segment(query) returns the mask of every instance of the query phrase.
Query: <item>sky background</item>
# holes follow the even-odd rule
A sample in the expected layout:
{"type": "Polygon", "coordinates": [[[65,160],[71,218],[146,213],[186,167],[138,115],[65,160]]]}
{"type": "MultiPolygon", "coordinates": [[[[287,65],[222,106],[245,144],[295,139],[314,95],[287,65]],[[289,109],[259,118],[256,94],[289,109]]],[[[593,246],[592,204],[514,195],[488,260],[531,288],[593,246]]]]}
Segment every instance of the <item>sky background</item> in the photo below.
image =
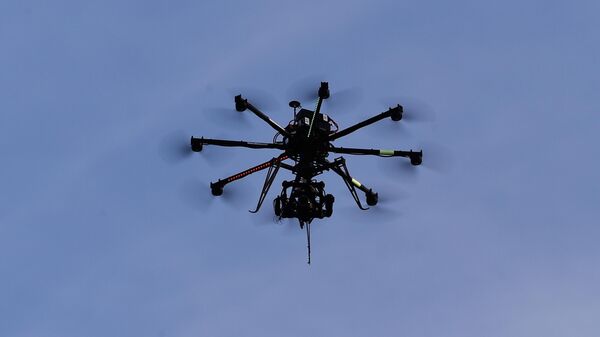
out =
{"type": "Polygon", "coordinates": [[[596,336],[600,335],[599,154],[600,27],[598,1],[193,1],[8,1],[0,2],[0,331],[2,337],[47,336],[458,336],[596,336]],[[341,109],[323,109],[345,127],[400,102],[431,117],[431,123],[394,123],[388,119],[336,142],[338,146],[408,149],[424,148],[424,165],[410,172],[401,158],[346,157],[351,174],[380,193],[381,204],[366,212],[358,211],[340,179],[330,173],[323,176],[328,191],[336,196],[333,218],[313,222],[313,265],[306,265],[305,234],[289,222],[274,223],[271,202],[288,173],[282,171],[259,215],[247,213],[256,203],[265,172],[228,186],[222,198],[211,198],[208,183],[272,158],[277,151],[209,147],[185,159],[177,154],[177,144],[187,144],[190,136],[270,141],[274,132],[258,118],[233,111],[233,94],[240,92],[263,101],[265,112],[284,125],[292,116],[286,102],[294,98],[294,84],[328,79],[332,92],[347,92],[341,109]]]}

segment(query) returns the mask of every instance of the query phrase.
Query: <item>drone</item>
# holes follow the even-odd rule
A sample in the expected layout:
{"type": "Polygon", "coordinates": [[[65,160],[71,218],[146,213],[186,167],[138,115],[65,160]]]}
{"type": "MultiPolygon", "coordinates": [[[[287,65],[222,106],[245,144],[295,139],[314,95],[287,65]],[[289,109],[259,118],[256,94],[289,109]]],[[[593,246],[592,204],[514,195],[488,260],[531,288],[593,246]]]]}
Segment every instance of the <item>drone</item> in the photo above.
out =
{"type": "Polygon", "coordinates": [[[226,185],[262,170],[268,169],[256,208],[249,211],[254,214],[259,211],[276,176],[280,169],[288,170],[296,177],[292,180],[282,182],[282,191],[273,201],[274,213],[280,220],[284,218],[298,219],[300,229],[306,229],[308,256],[308,264],[311,264],[310,237],[310,224],[316,218],[320,219],[331,217],[333,213],[334,196],[325,192],[325,183],[314,178],[326,171],[332,171],[341,177],[360,210],[367,210],[359,198],[358,190],[365,194],[366,204],[374,207],[378,202],[378,193],[360,182],[349,173],[344,157],[340,156],[332,160],[328,160],[329,154],[368,155],[383,157],[404,157],[409,159],[412,165],[417,166],[422,163],[423,151],[414,151],[336,147],[333,142],[362,128],[387,118],[397,122],[403,119],[403,108],[400,104],[363,121],[341,130],[331,117],[321,112],[322,103],[330,97],[329,82],[321,82],[317,95],[318,99],[314,110],[304,109],[296,99],[288,103],[293,110],[293,118],[285,128],[281,126],[240,95],[234,97],[236,111],[243,112],[248,110],[265,122],[277,132],[270,143],[266,143],[191,137],[191,149],[195,152],[201,152],[204,145],[258,149],[277,149],[282,151],[280,155],[260,164],[226,178],[210,183],[211,193],[215,196],[221,196],[226,185]]]}

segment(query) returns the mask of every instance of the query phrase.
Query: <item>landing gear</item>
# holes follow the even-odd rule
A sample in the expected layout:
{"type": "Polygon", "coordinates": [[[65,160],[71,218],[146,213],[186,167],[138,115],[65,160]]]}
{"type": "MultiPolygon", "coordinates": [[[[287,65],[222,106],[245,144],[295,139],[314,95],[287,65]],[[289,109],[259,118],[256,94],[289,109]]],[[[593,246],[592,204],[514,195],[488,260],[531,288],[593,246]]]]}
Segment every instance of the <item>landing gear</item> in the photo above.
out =
{"type": "Polygon", "coordinates": [[[324,198],[324,212],[325,217],[329,217],[332,215],[333,211],[333,204],[335,200],[334,196],[330,194],[326,194],[324,198]]]}
{"type": "Polygon", "coordinates": [[[280,197],[276,197],[274,200],[274,211],[276,216],[281,217],[282,211],[281,199],[280,197]]]}

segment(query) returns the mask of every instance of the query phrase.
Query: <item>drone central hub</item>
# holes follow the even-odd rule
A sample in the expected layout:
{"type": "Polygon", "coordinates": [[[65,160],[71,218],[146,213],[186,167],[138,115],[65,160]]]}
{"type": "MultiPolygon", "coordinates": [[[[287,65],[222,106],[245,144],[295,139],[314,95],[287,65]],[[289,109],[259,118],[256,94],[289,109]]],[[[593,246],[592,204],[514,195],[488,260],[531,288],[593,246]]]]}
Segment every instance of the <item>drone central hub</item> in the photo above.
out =
{"type": "Polygon", "coordinates": [[[319,113],[306,109],[301,109],[285,129],[290,136],[284,138],[284,142],[287,146],[286,151],[292,156],[301,156],[305,158],[314,158],[312,159],[324,158],[327,156],[329,147],[329,136],[331,133],[333,122],[327,115],[319,113]]]}

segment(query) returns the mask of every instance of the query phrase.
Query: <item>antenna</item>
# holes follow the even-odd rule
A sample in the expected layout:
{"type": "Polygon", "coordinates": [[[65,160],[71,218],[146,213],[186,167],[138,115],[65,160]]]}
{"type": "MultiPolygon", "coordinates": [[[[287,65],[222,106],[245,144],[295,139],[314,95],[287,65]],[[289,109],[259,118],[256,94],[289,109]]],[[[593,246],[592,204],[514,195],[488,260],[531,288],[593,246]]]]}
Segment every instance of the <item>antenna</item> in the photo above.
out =
{"type": "Polygon", "coordinates": [[[310,237],[310,222],[307,222],[306,225],[307,240],[308,256],[308,263],[310,266],[311,262],[311,254],[310,237]]]}
{"type": "Polygon", "coordinates": [[[297,107],[298,109],[301,105],[300,102],[296,101],[297,100],[293,100],[289,102],[289,106],[293,108],[294,110],[294,120],[296,117],[297,107]]]}

